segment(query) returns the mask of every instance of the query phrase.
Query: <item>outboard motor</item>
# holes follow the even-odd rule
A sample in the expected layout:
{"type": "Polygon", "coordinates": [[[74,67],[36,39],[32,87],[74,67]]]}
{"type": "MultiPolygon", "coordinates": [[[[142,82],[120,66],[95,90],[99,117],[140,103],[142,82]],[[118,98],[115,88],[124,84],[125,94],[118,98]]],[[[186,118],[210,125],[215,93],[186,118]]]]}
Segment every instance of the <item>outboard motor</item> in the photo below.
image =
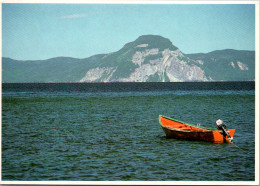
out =
{"type": "Polygon", "coordinates": [[[221,130],[222,132],[222,136],[223,134],[224,139],[226,139],[226,135],[227,136],[231,143],[232,141],[233,143],[233,138],[231,137],[230,136],[227,130],[227,128],[223,121],[219,119],[216,121],[216,123],[218,130],[221,130]]]}

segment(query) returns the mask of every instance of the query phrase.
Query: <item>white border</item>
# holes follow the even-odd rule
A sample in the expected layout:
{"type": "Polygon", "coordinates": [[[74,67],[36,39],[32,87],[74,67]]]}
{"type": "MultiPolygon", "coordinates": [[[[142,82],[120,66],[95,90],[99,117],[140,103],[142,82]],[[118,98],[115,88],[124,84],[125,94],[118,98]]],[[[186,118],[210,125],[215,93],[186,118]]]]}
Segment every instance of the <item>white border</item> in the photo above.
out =
{"type": "Polygon", "coordinates": [[[30,184],[39,184],[58,185],[87,185],[136,185],[259,185],[259,182],[253,181],[2,181],[1,184],[13,184],[17,185],[30,184]]]}
{"type": "MultiPolygon", "coordinates": [[[[75,185],[73,184],[82,185],[145,185],[259,185],[259,61],[260,63],[259,56],[259,12],[259,1],[250,1],[252,0],[244,1],[245,0],[239,1],[185,1],[163,0],[161,1],[155,0],[97,0],[96,1],[90,0],[29,0],[1,0],[1,6],[0,4],[1,13],[0,17],[2,22],[2,3],[38,3],[73,4],[255,4],[255,181],[0,181],[0,184],[13,184],[17,185],[24,184],[37,184],[60,185],[75,185]]],[[[0,148],[2,143],[2,134],[0,131],[0,148]]],[[[1,31],[0,40],[2,44],[2,33],[1,31]]],[[[0,67],[2,70],[2,58],[1,59],[0,67]]],[[[0,173],[0,177],[2,169],[1,162],[0,163],[1,168],[0,173]]],[[[2,124],[0,120],[0,126],[2,130],[2,124]]],[[[2,31],[2,24],[1,23],[0,30],[2,31]]],[[[0,86],[0,91],[2,94],[2,89],[0,86]]],[[[2,101],[2,95],[1,93],[0,98],[2,101]]],[[[0,53],[2,57],[2,49],[0,53]]],[[[0,79],[2,83],[2,75],[0,79]]],[[[2,161],[2,158],[0,153],[0,157],[2,161]]],[[[2,116],[1,110],[0,115],[2,116]]]]}
{"type": "Polygon", "coordinates": [[[259,5],[259,0],[258,3],[255,4],[255,180],[259,186],[259,68],[260,70],[259,65],[260,61],[259,54],[260,49],[259,42],[259,12],[260,14],[259,5]]]}
{"type": "MultiPolygon", "coordinates": [[[[0,130],[1,128],[0,137],[0,161],[1,159],[0,164],[0,182],[1,184],[2,176],[2,87],[1,85],[0,90],[0,101],[1,99],[0,106],[1,110],[0,111],[0,117],[1,115],[0,124],[0,130]]],[[[0,18],[0,22],[1,22],[0,26],[1,34],[0,32],[0,37],[1,45],[2,46],[2,8],[2,4],[0,4],[0,13],[1,11],[0,18]]],[[[0,76],[0,80],[2,86],[2,49],[3,48],[1,47],[0,54],[1,55],[0,62],[0,70],[1,68],[0,76]]]]}

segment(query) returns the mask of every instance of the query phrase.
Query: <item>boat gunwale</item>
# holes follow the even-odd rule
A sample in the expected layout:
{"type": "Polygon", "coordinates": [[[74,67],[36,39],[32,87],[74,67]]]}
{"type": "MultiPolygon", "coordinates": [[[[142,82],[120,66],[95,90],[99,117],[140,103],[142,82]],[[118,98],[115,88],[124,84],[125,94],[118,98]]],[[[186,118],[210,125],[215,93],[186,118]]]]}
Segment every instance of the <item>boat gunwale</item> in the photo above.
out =
{"type": "Polygon", "coordinates": [[[182,121],[177,120],[173,118],[168,117],[161,115],[159,115],[159,122],[162,127],[169,130],[181,132],[190,132],[188,133],[193,132],[205,132],[220,131],[216,129],[212,129],[203,127],[197,127],[191,124],[186,123],[182,121]],[[174,121],[190,126],[197,128],[204,129],[206,129],[206,131],[200,131],[196,130],[192,131],[188,130],[181,130],[173,128],[167,127],[164,126],[161,122],[161,117],[174,121]]]}

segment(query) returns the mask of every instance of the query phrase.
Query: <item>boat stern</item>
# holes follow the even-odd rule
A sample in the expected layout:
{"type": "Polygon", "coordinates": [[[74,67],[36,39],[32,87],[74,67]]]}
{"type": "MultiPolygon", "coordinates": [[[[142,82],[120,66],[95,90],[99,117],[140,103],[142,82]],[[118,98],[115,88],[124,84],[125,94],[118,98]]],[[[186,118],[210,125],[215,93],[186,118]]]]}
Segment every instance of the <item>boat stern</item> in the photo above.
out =
{"type": "Polygon", "coordinates": [[[224,137],[222,133],[223,132],[219,130],[213,131],[212,135],[213,133],[213,142],[216,143],[225,143],[223,142],[229,143],[233,143],[233,138],[235,131],[235,129],[230,129],[229,128],[228,133],[230,137],[230,138],[227,136],[224,137]]]}

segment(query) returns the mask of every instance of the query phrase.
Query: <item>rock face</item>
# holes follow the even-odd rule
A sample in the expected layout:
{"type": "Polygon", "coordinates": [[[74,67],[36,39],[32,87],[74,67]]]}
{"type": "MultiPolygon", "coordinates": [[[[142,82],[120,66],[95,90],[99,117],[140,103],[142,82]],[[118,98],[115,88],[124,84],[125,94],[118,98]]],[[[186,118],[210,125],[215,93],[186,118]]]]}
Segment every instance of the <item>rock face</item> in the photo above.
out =
{"type": "Polygon", "coordinates": [[[80,81],[83,82],[103,81],[110,82],[116,81],[127,82],[139,82],[156,81],[165,82],[198,81],[208,81],[209,79],[205,76],[205,72],[200,68],[201,63],[197,62],[186,57],[184,55],[177,47],[173,46],[171,42],[167,39],[159,36],[146,35],[148,36],[142,36],[133,42],[126,44],[124,48],[119,51],[112,54],[112,55],[116,56],[114,60],[116,61],[114,66],[107,69],[107,67],[90,69],[86,74],[80,81]],[[117,71],[123,69],[117,67],[123,65],[132,66],[131,72],[125,72],[126,76],[122,77],[112,76],[117,71]],[[103,79],[105,74],[106,78],[105,80],[103,79]],[[158,46],[157,43],[161,43],[158,46]],[[126,51],[123,53],[120,51],[126,51]],[[119,59],[125,59],[123,60],[117,60],[119,59]],[[156,39],[155,41],[154,36],[156,39]]]}
{"type": "Polygon", "coordinates": [[[96,55],[85,59],[81,59],[61,57],[38,61],[18,61],[7,58],[2,58],[2,76],[3,82],[173,82],[196,81],[229,81],[254,80],[255,74],[254,73],[255,64],[254,51],[246,51],[228,50],[216,51],[205,54],[184,54],[168,39],[155,35],[146,35],[138,37],[135,41],[126,44],[118,51],[113,53],[96,55]]]}
{"type": "Polygon", "coordinates": [[[111,66],[111,68],[105,67],[101,68],[97,67],[97,68],[90,69],[86,74],[80,81],[81,82],[94,82],[98,80],[104,82],[108,82],[110,79],[113,73],[115,72],[116,68],[112,68],[111,66]]]}

